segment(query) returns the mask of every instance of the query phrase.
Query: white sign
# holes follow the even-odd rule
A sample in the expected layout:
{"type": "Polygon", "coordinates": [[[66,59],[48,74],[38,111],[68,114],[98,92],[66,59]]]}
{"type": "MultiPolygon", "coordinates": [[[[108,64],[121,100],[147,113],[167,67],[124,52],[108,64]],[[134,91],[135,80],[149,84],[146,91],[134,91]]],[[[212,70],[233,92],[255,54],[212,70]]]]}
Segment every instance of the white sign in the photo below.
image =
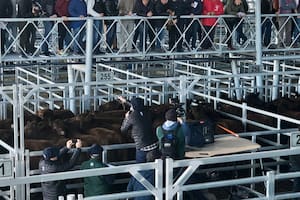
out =
{"type": "Polygon", "coordinates": [[[298,132],[296,133],[292,133],[291,136],[291,147],[300,147],[300,133],[298,132]]]}
{"type": "Polygon", "coordinates": [[[0,178],[3,177],[8,177],[12,176],[12,160],[7,159],[3,160],[5,159],[0,159],[0,178]]]}
{"type": "Polygon", "coordinates": [[[114,75],[112,71],[107,71],[105,72],[97,72],[97,75],[96,80],[98,81],[109,80],[113,80],[114,75]]]}

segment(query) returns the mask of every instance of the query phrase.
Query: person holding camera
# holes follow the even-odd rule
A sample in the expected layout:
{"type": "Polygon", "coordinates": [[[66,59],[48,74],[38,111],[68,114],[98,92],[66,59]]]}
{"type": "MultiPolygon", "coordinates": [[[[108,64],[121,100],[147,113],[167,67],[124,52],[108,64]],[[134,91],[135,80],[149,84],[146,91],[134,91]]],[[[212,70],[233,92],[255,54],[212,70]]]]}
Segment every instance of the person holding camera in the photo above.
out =
{"type": "MultiPolygon", "coordinates": [[[[158,151],[158,143],[157,139],[155,135],[152,131],[152,125],[153,119],[151,114],[144,106],[144,100],[140,98],[133,97],[129,104],[131,105],[130,111],[127,112],[121,126],[121,133],[127,133],[127,131],[131,130],[131,136],[135,142],[136,148],[136,163],[142,163],[146,162],[146,158],[148,153],[152,151],[158,151]]],[[[129,103],[123,97],[118,97],[122,103],[129,103]]]]}
{"type": "MultiPolygon", "coordinates": [[[[79,156],[81,151],[82,143],[80,139],[77,139],[75,143],[71,140],[66,141],[66,146],[60,149],[56,147],[48,147],[43,150],[43,158],[39,163],[39,169],[42,175],[43,174],[54,173],[67,171],[68,170],[72,168],[75,164],[79,156]],[[72,145],[76,147],[73,152],[71,158],[68,160],[62,160],[62,157],[68,153],[68,152],[72,147],[72,145]]],[[[44,182],[41,183],[42,188],[43,200],[57,200],[59,196],[65,195],[66,193],[66,188],[64,182],[60,180],[56,181],[52,181],[44,182]]]]}

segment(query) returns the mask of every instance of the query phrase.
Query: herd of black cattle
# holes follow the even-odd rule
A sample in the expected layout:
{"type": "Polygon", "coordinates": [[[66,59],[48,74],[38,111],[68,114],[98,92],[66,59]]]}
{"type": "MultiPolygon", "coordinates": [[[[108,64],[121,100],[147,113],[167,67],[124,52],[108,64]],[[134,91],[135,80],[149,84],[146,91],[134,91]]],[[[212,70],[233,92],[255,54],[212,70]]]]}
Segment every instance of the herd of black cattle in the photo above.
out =
{"type": "MultiPolygon", "coordinates": [[[[94,143],[102,145],[112,144],[131,143],[130,133],[123,135],[120,132],[120,127],[125,114],[128,109],[118,101],[116,100],[101,105],[97,111],[88,112],[76,115],[70,111],[65,109],[52,110],[48,109],[40,110],[35,114],[25,112],[24,132],[25,136],[25,148],[31,151],[40,150],[49,146],[63,146],[68,138],[72,139],[79,138],[83,141],[83,146],[89,146],[94,143]]],[[[199,99],[196,103],[191,104],[192,101],[188,100],[187,106],[187,110],[185,114],[188,120],[201,120],[209,118],[215,122],[215,124],[226,128],[233,132],[237,133],[261,130],[260,128],[253,126],[244,127],[242,122],[226,117],[213,110],[213,104],[201,102],[199,99]]],[[[265,103],[260,100],[257,95],[253,94],[244,99],[251,106],[290,117],[296,119],[300,119],[300,98],[281,98],[273,102],[265,103]]],[[[154,118],[153,123],[153,133],[155,133],[155,128],[164,121],[164,113],[174,105],[167,104],[162,105],[157,105],[149,106],[149,110],[153,113],[154,118]]],[[[12,118],[0,121],[1,140],[2,140],[13,146],[13,139],[12,118]]],[[[256,121],[260,121],[267,125],[274,126],[277,121],[273,118],[252,112],[247,112],[248,119],[256,121]]],[[[225,112],[241,116],[241,109],[220,103],[217,108],[225,112]]],[[[120,151],[119,154],[113,154],[114,158],[109,158],[113,161],[121,161],[128,158],[128,155],[124,155],[127,151],[120,151]]],[[[225,130],[216,125],[215,133],[218,134],[227,134],[225,130]]],[[[282,128],[293,127],[298,127],[297,125],[289,124],[283,122],[282,128]]]]}

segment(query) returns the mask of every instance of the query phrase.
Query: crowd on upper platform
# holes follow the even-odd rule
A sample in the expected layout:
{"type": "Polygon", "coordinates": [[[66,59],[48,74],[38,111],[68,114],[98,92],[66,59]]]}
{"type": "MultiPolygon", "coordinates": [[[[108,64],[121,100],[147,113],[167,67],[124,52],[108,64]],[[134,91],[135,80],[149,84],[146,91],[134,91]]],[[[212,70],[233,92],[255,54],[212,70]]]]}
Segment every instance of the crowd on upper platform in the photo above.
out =
{"type": "MultiPolygon", "coordinates": [[[[83,18],[88,17],[94,17],[93,32],[93,44],[94,54],[104,53],[101,47],[104,41],[106,48],[109,52],[117,51],[122,45],[121,52],[130,52],[136,49],[148,49],[161,51],[165,43],[164,39],[168,32],[168,41],[167,50],[181,52],[188,46],[188,50],[199,49],[208,49],[213,46],[215,39],[215,31],[219,15],[227,14],[236,16],[224,18],[227,28],[227,35],[225,43],[230,50],[234,50],[232,38],[235,31],[236,43],[242,46],[248,39],[245,33],[244,18],[248,12],[248,4],[246,0],[131,0],[21,0],[14,6],[10,0],[0,2],[0,18],[9,18],[13,17],[24,18],[60,18],[62,23],[58,23],[58,48],[55,53],[60,54],[66,53],[65,48],[69,46],[71,51],[75,54],[83,54],[86,35],[84,20],[68,20],[69,17],[83,18]],[[143,17],[164,16],[169,16],[169,19],[159,19],[151,18],[144,24],[140,20],[127,18],[116,23],[113,19],[98,19],[104,16],[139,16],[143,17]],[[210,16],[206,18],[183,18],[184,15],[192,16],[199,15],[210,16]],[[14,11],[18,11],[14,16],[14,11]]],[[[290,46],[294,38],[293,44],[297,46],[299,39],[300,17],[292,18],[281,14],[298,13],[300,8],[299,0],[261,0],[261,14],[280,14],[276,17],[262,17],[262,35],[263,45],[270,46],[272,26],[279,30],[279,46],[290,46]]],[[[8,30],[13,27],[17,27],[20,33],[19,44],[24,56],[32,54],[37,51],[35,44],[38,21],[31,23],[25,21],[18,23],[0,23],[1,35],[1,54],[12,44],[11,35],[8,30]]],[[[49,47],[55,23],[55,20],[42,20],[43,26],[43,39],[39,50],[41,56],[48,56],[53,53],[53,49],[49,47]]]]}

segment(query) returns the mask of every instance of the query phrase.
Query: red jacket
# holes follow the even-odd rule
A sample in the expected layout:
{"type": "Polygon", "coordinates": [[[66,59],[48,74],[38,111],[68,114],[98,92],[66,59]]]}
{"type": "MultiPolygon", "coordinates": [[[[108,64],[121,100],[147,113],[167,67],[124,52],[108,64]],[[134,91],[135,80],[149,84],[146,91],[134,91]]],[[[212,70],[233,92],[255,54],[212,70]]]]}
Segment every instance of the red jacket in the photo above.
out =
{"type": "MultiPolygon", "coordinates": [[[[219,0],[203,0],[203,8],[202,15],[222,15],[224,12],[223,3],[219,0]],[[211,14],[212,13],[214,14],[211,14]]],[[[213,26],[217,20],[217,18],[202,18],[202,20],[201,21],[203,26],[213,26]]]]}
{"type": "Polygon", "coordinates": [[[68,7],[70,0],[58,0],[56,1],[55,10],[56,12],[59,17],[65,16],[69,16],[68,7]]]}

